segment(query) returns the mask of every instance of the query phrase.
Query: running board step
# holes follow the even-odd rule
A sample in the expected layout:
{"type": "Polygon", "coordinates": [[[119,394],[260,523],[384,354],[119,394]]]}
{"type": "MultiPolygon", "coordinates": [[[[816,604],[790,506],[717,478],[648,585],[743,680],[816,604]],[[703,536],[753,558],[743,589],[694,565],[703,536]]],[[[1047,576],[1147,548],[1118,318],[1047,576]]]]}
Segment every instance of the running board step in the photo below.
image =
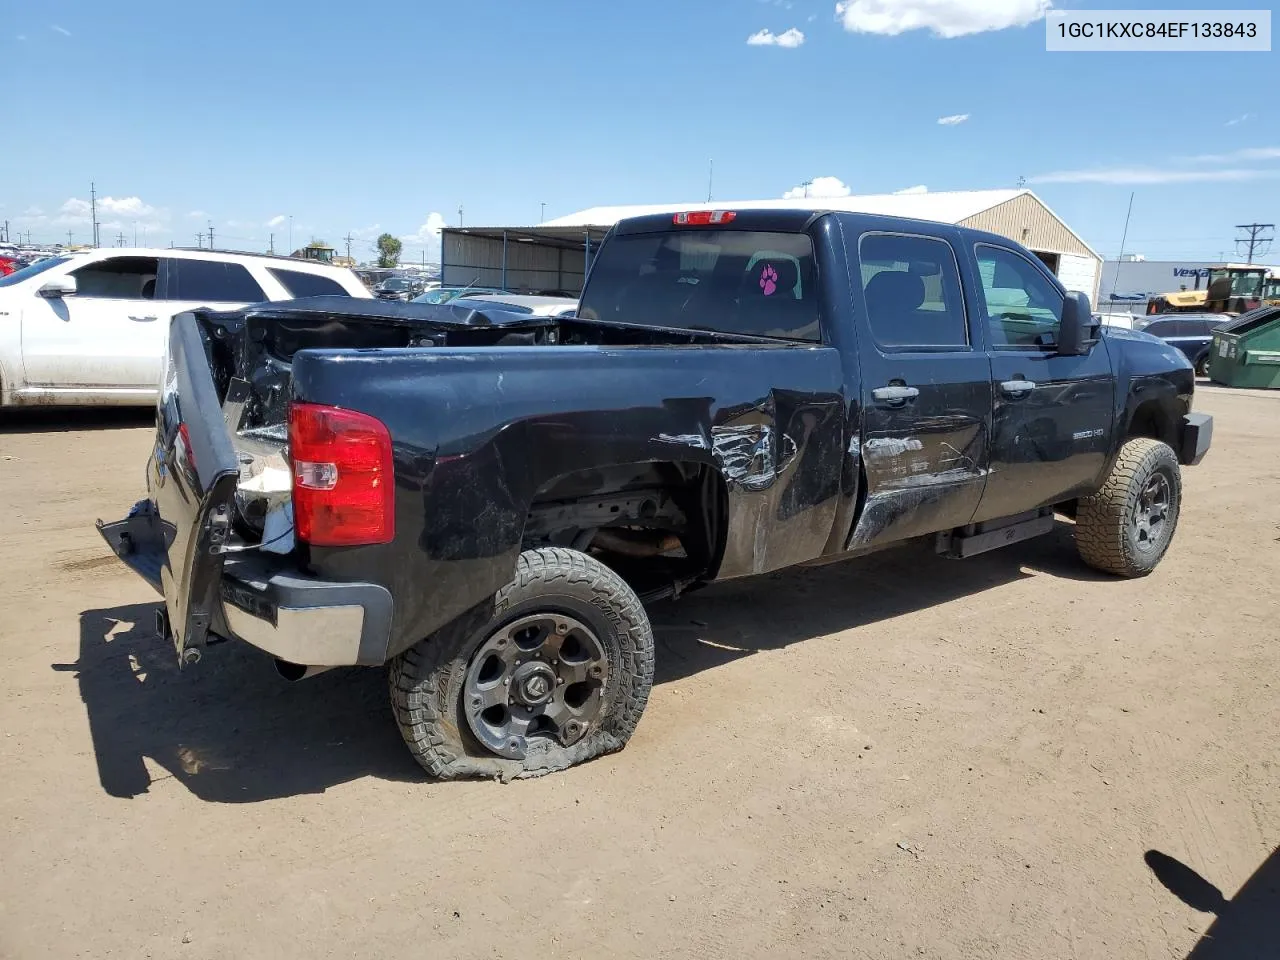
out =
{"type": "Polygon", "coordinates": [[[1054,514],[1052,508],[1045,508],[1015,516],[996,519],[937,534],[936,549],[939,554],[954,559],[963,559],[1049,533],[1054,527],[1054,514]]]}

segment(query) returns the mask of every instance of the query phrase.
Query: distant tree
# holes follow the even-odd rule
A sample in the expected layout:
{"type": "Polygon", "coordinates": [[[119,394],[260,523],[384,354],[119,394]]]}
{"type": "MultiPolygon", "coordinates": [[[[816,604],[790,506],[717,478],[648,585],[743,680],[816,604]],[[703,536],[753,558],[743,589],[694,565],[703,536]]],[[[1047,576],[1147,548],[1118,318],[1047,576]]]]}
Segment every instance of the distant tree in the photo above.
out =
{"type": "Polygon", "coordinates": [[[402,244],[400,240],[388,233],[384,233],[377,238],[376,245],[379,253],[378,262],[379,266],[385,268],[395,267],[398,263],[402,250],[402,244]]]}

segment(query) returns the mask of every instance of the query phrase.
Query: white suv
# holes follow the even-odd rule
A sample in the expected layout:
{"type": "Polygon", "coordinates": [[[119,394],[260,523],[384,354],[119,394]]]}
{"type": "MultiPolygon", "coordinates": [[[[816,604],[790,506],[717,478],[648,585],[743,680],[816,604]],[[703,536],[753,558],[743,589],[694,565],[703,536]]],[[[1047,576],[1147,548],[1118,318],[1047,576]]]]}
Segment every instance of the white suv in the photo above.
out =
{"type": "Polygon", "coordinates": [[[169,322],[174,315],[201,306],[231,309],[254,303],[326,295],[367,298],[371,295],[351,270],[292,258],[196,250],[101,248],[52,257],[0,279],[0,404],[151,404],[156,398],[169,322]]]}

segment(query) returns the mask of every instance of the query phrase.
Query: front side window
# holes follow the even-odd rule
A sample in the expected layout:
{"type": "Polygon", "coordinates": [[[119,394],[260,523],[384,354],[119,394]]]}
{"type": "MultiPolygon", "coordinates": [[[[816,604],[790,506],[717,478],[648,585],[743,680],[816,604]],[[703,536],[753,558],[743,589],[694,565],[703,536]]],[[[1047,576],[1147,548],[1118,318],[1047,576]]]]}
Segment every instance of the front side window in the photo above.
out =
{"type": "Polygon", "coordinates": [[[820,340],[820,306],[812,241],[806,234],[688,228],[644,234],[616,234],[602,246],[593,266],[579,313],[584,319],[814,341],[820,340]]]}
{"type": "Polygon", "coordinates": [[[980,243],[975,247],[992,345],[995,349],[1044,350],[1056,344],[1061,325],[1064,299],[1057,287],[1027,260],[1010,250],[980,243]]]}
{"type": "Polygon", "coordinates": [[[201,302],[257,303],[268,299],[256,281],[243,265],[236,263],[174,258],[168,261],[168,280],[165,297],[170,300],[201,302]]]}
{"type": "Polygon", "coordinates": [[[157,258],[141,257],[111,257],[85,265],[71,273],[77,283],[77,297],[134,300],[149,300],[155,297],[158,262],[157,258]]]}
{"type": "Polygon", "coordinates": [[[859,243],[861,275],[869,325],[876,343],[887,350],[968,348],[968,339],[963,298],[956,259],[950,244],[941,239],[918,236],[870,233],[862,236],[859,243]]]}

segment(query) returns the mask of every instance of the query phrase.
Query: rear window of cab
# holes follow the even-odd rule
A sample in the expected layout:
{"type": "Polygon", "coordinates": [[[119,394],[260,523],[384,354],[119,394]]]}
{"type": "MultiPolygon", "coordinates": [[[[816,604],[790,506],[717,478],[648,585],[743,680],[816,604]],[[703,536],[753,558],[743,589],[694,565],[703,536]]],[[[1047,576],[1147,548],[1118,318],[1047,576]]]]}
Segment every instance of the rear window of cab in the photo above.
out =
{"type": "Polygon", "coordinates": [[[812,341],[821,339],[819,298],[812,240],[805,234],[757,231],[697,230],[615,235],[602,247],[595,261],[578,315],[585,319],[812,341]]]}

